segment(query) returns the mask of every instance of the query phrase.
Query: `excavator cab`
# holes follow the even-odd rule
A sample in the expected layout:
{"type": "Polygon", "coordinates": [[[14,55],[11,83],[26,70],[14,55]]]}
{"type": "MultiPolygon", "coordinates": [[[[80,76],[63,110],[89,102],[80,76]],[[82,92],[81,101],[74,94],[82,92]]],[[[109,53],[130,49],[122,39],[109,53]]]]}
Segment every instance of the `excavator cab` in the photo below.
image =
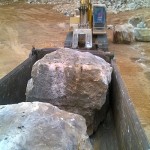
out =
{"type": "Polygon", "coordinates": [[[107,29],[106,10],[106,6],[103,4],[93,4],[93,10],[92,17],[93,15],[92,26],[93,41],[93,45],[95,44],[98,49],[102,49],[104,51],[108,51],[108,46],[107,31],[106,33],[107,29]]]}
{"type": "Polygon", "coordinates": [[[105,6],[98,4],[94,4],[93,7],[93,34],[106,34],[106,30],[105,32],[106,26],[106,10],[105,6]]]}

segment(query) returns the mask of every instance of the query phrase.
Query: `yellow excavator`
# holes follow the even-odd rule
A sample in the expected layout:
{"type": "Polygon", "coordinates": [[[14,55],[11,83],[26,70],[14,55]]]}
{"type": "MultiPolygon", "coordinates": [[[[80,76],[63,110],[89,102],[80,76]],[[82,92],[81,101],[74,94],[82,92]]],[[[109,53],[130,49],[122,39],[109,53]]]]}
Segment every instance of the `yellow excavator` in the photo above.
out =
{"type": "Polygon", "coordinates": [[[70,48],[77,49],[77,48],[96,49],[100,49],[104,51],[107,51],[108,49],[108,42],[106,28],[107,28],[106,21],[106,6],[97,2],[92,4],[90,0],[80,0],[80,2],[79,13],[71,17],[70,18],[70,30],[67,35],[64,46],[70,48]]]}

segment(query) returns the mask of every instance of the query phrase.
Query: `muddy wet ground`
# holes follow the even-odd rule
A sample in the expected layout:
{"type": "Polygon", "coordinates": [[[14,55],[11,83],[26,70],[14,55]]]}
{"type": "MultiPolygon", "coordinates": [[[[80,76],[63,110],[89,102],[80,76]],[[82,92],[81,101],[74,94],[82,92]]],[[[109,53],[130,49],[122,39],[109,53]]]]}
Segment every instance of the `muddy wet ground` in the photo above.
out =
{"type": "MultiPolygon", "coordinates": [[[[52,6],[48,5],[39,5],[17,4],[12,4],[14,5],[0,6],[0,77],[2,77],[10,71],[27,58],[33,45],[37,48],[56,47],[63,47],[63,43],[65,39],[66,34],[68,30],[69,22],[69,18],[62,15],[52,10],[52,6]]],[[[146,43],[136,42],[130,45],[112,44],[112,31],[108,31],[109,43],[109,47],[110,51],[114,52],[117,64],[121,72],[124,81],[132,100],[143,127],[147,136],[150,141],[150,43],[146,43]]],[[[108,24],[121,24],[127,22],[128,18],[138,14],[143,15],[147,18],[150,18],[150,9],[141,9],[134,11],[120,13],[116,15],[112,14],[108,14],[108,24]]]]}

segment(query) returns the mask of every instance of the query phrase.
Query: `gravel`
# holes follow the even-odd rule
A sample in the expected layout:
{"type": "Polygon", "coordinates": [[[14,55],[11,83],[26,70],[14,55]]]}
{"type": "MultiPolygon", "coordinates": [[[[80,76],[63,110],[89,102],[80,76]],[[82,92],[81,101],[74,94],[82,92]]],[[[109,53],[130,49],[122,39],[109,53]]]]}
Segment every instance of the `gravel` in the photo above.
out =
{"type": "MultiPolygon", "coordinates": [[[[133,10],[145,7],[150,7],[150,0],[142,0],[144,1],[138,0],[92,0],[93,3],[99,1],[101,3],[106,5],[108,11],[110,12],[114,12],[115,14],[119,12],[124,11],[133,10]]],[[[69,16],[75,14],[76,8],[77,10],[80,4],[80,0],[28,0],[28,3],[42,3],[51,4],[55,6],[52,8],[59,12],[65,14],[63,15],[69,16]]]]}
{"type": "MultiPolygon", "coordinates": [[[[69,16],[75,14],[76,10],[79,6],[80,4],[80,0],[0,0],[0,4],[2,5],[5,4],[9,4],[13,2],[18,2],[25,1],[30,4],[50,4],[54,6],[53,9],[59,12],[65,14],[63,15],[69,16]]],[[[119,12],[131,10],[134,10],[145,7],[150,7],[150,0],[92,0],[92,2],[96,2],[98,1],[103,4],[106,4],[107,10],[110,12],[114,12],[115,14],[119,12]]]]}

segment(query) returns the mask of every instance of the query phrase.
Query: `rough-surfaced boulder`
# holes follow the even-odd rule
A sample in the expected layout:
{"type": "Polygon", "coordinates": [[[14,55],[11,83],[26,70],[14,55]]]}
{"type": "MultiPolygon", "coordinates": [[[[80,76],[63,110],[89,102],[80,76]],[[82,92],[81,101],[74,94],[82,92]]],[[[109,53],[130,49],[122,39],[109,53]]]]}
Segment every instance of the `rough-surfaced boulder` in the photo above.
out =
{"type": "MultiPolygon", "coordinates": [[[[62,48],[50,54],[48,54],[43,58],[35,63],[32,69],[32,77],[29,81],[27,86],[26,95],[26,101],[37,101],[48,102],[58,107],[63,110],[82,115],[84,117],[85,117],[88,129],[88,134],[92,134],[97,127],[99,123],[98,121],[94,121],[94,117],[96,112],[101,109],[104,104],[106,100],[106,96],[109,84],[111,80],[111,75],[112,69],[109,63],[99,57],[95,56],[90,53],[86,52],[80,52],[76,50],[62,48]]],[[[98,117],[105,117],[105,113],[98,117]]]]}
{"type": "Polygon", "coordinates": [[[135,38],[137,41],[146,42],[150,42],[150,28],[135,28],[134,30],[135,38]]]}
{"type": "Polygon", "coordinates": [[[122,25],[116,25],[114,30],[113,37],[113,41],[114,43],[123,44],[132,44],[130,43],[134,42],[135,37],[134,36],[134,27],[130,24],[126,24],[122,25]]]}
{"type": "Polygon", "coordinates": [[[143,18],[145,17],[139,16],[134,16],[136,17],[131,17],[133,18],[129,19],[129,23],[133,25],[134,27],[134,34],[136,41],[146,42],[150,42],[150,21],[149,17],[148,19],[143,18]]]}
{"type": "Polygon", "coordinates": [[[128,22],[134,26],[134,27],[138,27],[137,26],[141,21],[142,23],[144,19],[143,16],[134,16],[130,18],[128,22]]]}
{"type": "Polygon", "coordinates": [[[150,18],[149,18],[145,20],[146,26],[148,28],[150,28],[150,18]]]}
{"type": "Polygon", "coordinates": [[[128,22],[128,23],[132,24],[135,28],[150,28],[150,19],[149,18],[145,18],[144,16],[137,15],[132,17],[131,17],[128,22]]]}
{"type": "Polygon", "coordinates": [[[32,102],[25,102],[17,104],[10,105],[6,105],[0,106],[0,149],[3,150],[13,150],[11,149],[18,150],[91,150],[92,147],[86,132],[86,128],[85,119],[79,115],[66,112],[59,109],[57,107],[47,103],[36,102],[30,103],[32,102]]]}

